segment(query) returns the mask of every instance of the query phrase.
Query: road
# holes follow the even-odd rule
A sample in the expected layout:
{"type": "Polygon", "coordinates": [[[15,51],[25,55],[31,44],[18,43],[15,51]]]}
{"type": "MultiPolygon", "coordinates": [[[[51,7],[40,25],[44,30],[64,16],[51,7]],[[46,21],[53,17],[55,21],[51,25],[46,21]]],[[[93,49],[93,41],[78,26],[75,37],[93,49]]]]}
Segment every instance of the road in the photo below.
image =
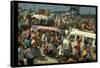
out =
{"type": "Polygon", "coordinates": [[[54,63],[58,63],[57,59],[47,56],[45,58],[47,59],[45,60],[40,61],[42,60],[35,60],[34,64],[47,64],[54,63]]]}
{"type": "MultiPolygon", "coordinates": [[[[45,56],[45,59],[47,60],[44,60],[34,59],[33,65],[36,64],[48,64],[55,63],[59,63],[57,60],[57,59],[47,56],[45,56]]],[[[24,58],[24,64],[27,65],[27,60],[28,59],[24,58]]]]}

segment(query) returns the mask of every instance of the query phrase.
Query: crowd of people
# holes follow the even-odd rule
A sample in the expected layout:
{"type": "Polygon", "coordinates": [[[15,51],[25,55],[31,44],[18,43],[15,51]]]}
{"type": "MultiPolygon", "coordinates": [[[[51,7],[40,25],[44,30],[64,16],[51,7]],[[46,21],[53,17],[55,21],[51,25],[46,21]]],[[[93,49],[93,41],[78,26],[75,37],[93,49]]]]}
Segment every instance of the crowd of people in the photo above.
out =
{"type": "MultiPolygon", "coordinates": [[[[44,57],[49,56],[55,58],[58,62],[59,63],[79,62],[85,62],[92,61],[96,61],[96,47],[94,47],[92,46],[92,42],[88,42],[88,40],[86,40],[83,48],[81,49],[82,38],[79,35],[76,40],[70,39],[68,43],[67,42],[66,37],[67,39],[67,35],[64,31],[67,29],[70,30],[71,28],[75,28],[84,31],[95,33],[95,20],[94,18],[90,18],[86,19],[85,17],[83,20],[83,18],[79,16],[75,16],[70,14],[70,15],[65,13],[57,14],[52,14],[48,16],[46,16],[42,19],[43,18],[38,18],[33,15],[37,14],[39,14],[34,11],[33,12],[29,10],[24,10],[21,8],[19,8],[18,11],[18,64],[21,65],[25,65],[25,61],[24,60],[26,57],[27,61],[27,65],[34,65],[35,63],[34,59],[38,59],[42,61],[44,60],[48,60],[44,57]],[[45,26],[49,29],[38,29],[38,26],[45,26]],[[48,28],[49,26],[53,28],[55,27],[59,29],[60,30],[51,30],[48,28]],[[37,27],[35,28],[31,27],[35,25],[37,25],[37,27]],[[76,44],[72,44],[75,42],[76,42],[76,44]]],[[[68,35],[70,32],[71,31],[68,31],[68,35]]]]}
{"type": "Polygon", "coordinates": [[[96,16],[86,15],[88,16],[84,15],[79,15],[75,16],[77,15],[73,15],[67,11],[65,12],[58,13],[52,12],[50,15],[50,11],[47,12],[49,13],[45,15],[44,16],[45,12],[43,14],[43,11],[36,11],[28,10],[24,10],[21,8],[19,8],[19,20],[20,18],[19,22],[23,22],[24,23],[20,23],[19,26],[19,27],[23,25],[23,24],[30,25],[36,25],[34,24],[38,25],[42,25],[56,27],[63,29],[67,29],[71,27],[76,28],[83,31],[89,32],[96,33],[96,28],[95,30],[96,27],[96,23],[95,25],[96,22],[96,18],[95,20],[96,16]],[[28,23],[29,22],[31,23],[28,23]]]}

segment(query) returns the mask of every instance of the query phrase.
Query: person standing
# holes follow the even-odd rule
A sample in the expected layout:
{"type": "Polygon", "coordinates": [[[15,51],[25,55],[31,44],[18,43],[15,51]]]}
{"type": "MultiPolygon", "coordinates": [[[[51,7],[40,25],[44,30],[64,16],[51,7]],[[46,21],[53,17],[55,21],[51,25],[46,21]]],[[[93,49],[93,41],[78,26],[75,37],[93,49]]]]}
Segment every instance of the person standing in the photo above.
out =
{"type": "Polygon", "coordinates": [[[30,28],[29,27],[25,28],[25,29],[22,34],[22,36],[24,40],[23,41],[25,48],[26,48],[30,47],[31,43],[30,35],[31,37],[30,28]]]}
{"type": "Polygon", "coordinates": [[[20,44],[19,48],[18,49],[18,64],[23,65],[24,65],[24,60],[23,62],[24,56],[24,48],[23,44],[20,44]]]}
{"type": "Polygon", "coordinates": [[[94,53],[92,43],[89,43],[86,49],[87,51],[87,55],[85,59],[87,60],[85,61],[93,61],[93,51],[94,53]]]}
{"type": "Polygon", "coordinates": [[[27,60],[27,65],[33,65],[33,61],[35,56],[35,47],[33,47],[32,45],[28,48],[27,48],[25,52],[27,60]]]}
{"type": "Polygon", "coordinates": [[[79,40],[81,39],[77,40],[76,50],[77,48],[79,59],[81,56],[81,40],[79,40]]]}
{"type": "Polygon", "coordinates": [[[59,56],[63,56],[64,54],[64,49],[63,44],[60,44],[57,49],[59,50],[58,56],[59,54],[59,56]]]}

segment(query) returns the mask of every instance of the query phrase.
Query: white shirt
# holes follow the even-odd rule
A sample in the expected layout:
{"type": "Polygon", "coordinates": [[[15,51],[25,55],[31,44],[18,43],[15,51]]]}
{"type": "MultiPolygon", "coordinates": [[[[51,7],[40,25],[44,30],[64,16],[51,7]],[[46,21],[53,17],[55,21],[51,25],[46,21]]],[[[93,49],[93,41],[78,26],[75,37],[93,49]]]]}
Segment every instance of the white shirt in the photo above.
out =
{"type": "Polygon", "coordinates": [[[64,49],[68,49],[69,47],[68,46],[68,42],[66,38],[63,40],[63,45],[64,49]]]}
{"type": "Polygon", "coordinates": [[[64,53],[64,49],[60,44],[57,49],[59,49],[59,55],[63,55],[64,53]]]}

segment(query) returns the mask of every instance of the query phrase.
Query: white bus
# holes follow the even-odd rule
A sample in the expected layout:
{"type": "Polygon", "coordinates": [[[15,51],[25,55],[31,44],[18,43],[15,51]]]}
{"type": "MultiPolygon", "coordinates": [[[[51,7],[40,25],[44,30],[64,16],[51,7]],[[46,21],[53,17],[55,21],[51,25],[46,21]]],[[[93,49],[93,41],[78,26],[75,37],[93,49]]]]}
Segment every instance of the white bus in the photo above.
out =
{"type": "MultiPolygon", "coordinates": [[[[96,34],[87,32],[84,32],[77,29],[72,29],[68,36],[66,36],[68,37],[64,39],[63,44],[67,44],[68,45],[70,39],[71,39],[75,42],[73,44],[75,45],[71,47],[74,47],[76,45],[76,41],[78,36],[81,36],[82,41],[81,46],[81,50],[83,46],[85,41],[87,41],[87,39],[92,42],[92,46],[95,47],[97,46],[95,46],[96,34]]],[[[66,34],[68,33],[67,29],[66,32],[65,30],[66,34]]]]}

